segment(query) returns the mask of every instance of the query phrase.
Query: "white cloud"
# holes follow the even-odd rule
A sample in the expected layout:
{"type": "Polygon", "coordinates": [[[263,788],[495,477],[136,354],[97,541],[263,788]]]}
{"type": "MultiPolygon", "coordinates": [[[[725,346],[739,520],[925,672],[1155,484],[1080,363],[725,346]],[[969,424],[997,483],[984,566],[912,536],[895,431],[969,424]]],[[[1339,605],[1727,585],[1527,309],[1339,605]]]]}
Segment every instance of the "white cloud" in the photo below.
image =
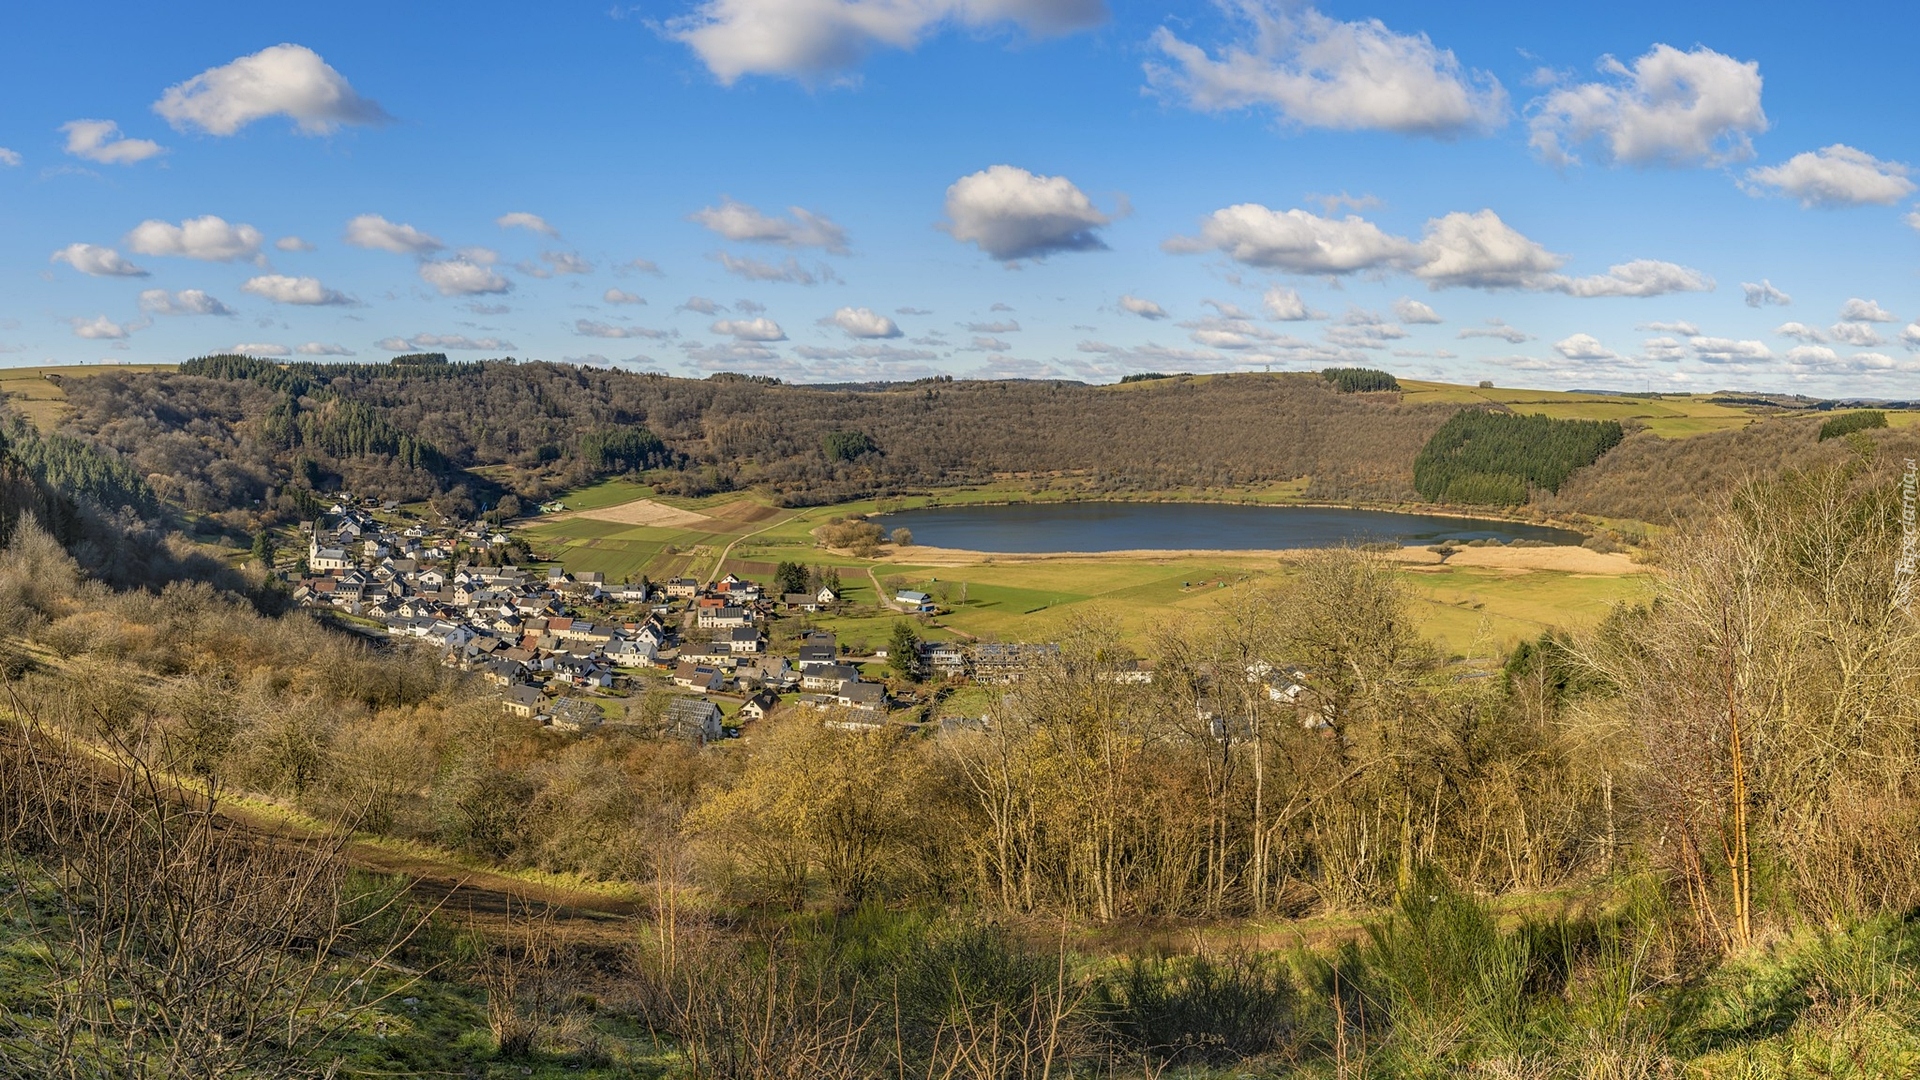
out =
{"type": "Polygon", "coordinates": [[[201,290],[189,289],[171,293],[163,289],[147,289],[139,293],[139,307],[143,312],[161,315],[196,315],[229,316],[234,314],[233,310],[220,301],[201,290]]]}
{"type": "Polygon", "coordinates": [[[848,237],[845,229],[830,219],[797,206],[789,207],[790,219],[764,214],[755,207],[724,197],[719,206],[703,208],[688,218],[730,241],[768,243],[793,248],[819,248],[835,254],[847,254],[848,237]]]}
{"type": "Polygon", "coordinates": [[[564,275],[581,275],[593,273],[594,265],[575,252],[545,251],[540,254],[541,262],[523,261],[515,265],[518,270],[531,276],[541,279],[564,275]]]}
{"type": "Polygon", "coordinates": [[[1765,306],[1789,306],[1792,301],[1790,296],[1772,285],[1768,280],[1763,279],[1760,283],[1742,283],[1741,287],[1744,293],[1746,306],[1758,308],[1765,306]]]}
{"type": "Polygon", "coordinates": [[[499,353],[517,348],[512,342],[492,337],[473,339],[460,334],[446,335],[423,333],[407,338],[395,336],[381,339],[375,347],[392,352],[406,352],[428,350],[495,351],[499,353]]]}
{"type": "Polygon", "coordinates": [[[683,310],[705,315],[713,315],[721,311],[726,310],[726,306],[704,297],[692,296],[685,302],[678,306],[677,310],[683,310]]]}
{"type": "Polygon", "coordinates": [[[925,316],[933,314],[932,309],[927,309],[909,306],[896,307],[896,314],[908,316],[925,316]]]}
{"type": "Polygon", "coordinates": [[[1393,306],[1396,317],[1403,323],[1416,324],[1439,324],[1445,321],[1431,306],[1410,298],[1399,298],[1393,306]]]}
{"type": "Polygon", "coordinates": [[[291,235],[277,239],[274,245],[277,250],[290,253],[309,252],[317,249],[315,245],[297,236],[291,235]]]}
{"type": "Polygon", "coordinates": [[[579,318],[574,324],[576,333],[583,336],[611,339],[641,338],[658,340],[673,336],[673,332],[656,330],[642,327],[620,326],[579,318]]]}
{"type": "Polygon", "coordinates": [[[1562,166],[1578,162],[1571,148],[1591,141],[1599,143],[1611,162],[1634,165],[1715,165],[1752,156],[1751,135],[1767,130],[1768,122],[1761,105],[1762,79],[1756,62],[1742,62],[1700,45],[1688,53],[1659,43],[1629,67],[1611,56],[1602,57],[1598,68],[1613,80],[1556,89],[1531,104],[1531,145],[1547,162],[1562,166]]]}
{"type": "Polygon", "coordinates": [[[1428,222],[1425,235],[1418,249],[1419,264],[1413,272],[1434,287],[1461,286],[1480,288],[1539,288],[1565,261],[1564,257],[1550,252],[1503,222],[1491,209],[1474,213],[1454,212],[1428,222]]]}
{"type": "Polygon", "coordinates": [[[1011,350],[1011,344],[1004,340],[989,336],[976,336],[971,339],[971,348],[979,350],[1000,353],[1011,350]]]}
{"type": "Polygon", "coordinates": [[[820,322],[825,325],[836,325],[850,337],[858,339],[888,339],[902,337],[902,332],[894,321],[867,308],[841,307],[820,322]]]}
{"type": "Polygon", "coordinates": [[[1773,331],[1776,335],[1815,344],[1823,343],[1827,340],[1824,334],[1818,329],[1796,321],[1792,321],[1782,324],[1773,331]]]}
{"type": "Polygon", "coordinates": [[[348,221],[344,237],[345,241],[353,246],[405,255],[425,255],[442,249],[446,246],[437,238],[410,225],[391,222],[377,214],[361,214],[348,221]]]}
{"type": "Polygon", "coordinates": [[[519,228],[557,238],[558,232],[540,216],[529,212],[509,212],[495,219],[495,224],[502,229],[519,228]]]}
{"type": "Polygon", "coordinates": [[[1212,298],[1202,299],[1202,305],[1214,308],[1217,313],[1224,318],[1242,320],[1251,319],[1251,315],[1233,303],[1212,298]]]}
{"type": "Polygon", "coordinates": [[[1350,312],[1342,324],[1328,328],[1324,336],[1325,340],[1334,345],[1346,348],[1373,349],[1384,349],[1390,341],[1405,339],[1410,334],[1400,326],[1382,321],[1372,313],[1350,312]]]}
{"type": "Polygon", "coordinates": [[[788,283],[809,286],[817,284],[823,277],[829,280],[837,280],[824,265],[818,267],[819,274],[802,267],[795,257],[790,256],[781,264],[773,264],[749,257],[740,257],[721,251],[716,257],[725,270],[751,281],[788,283]]]}
{"type": "Polygon", "coordinates": [[[738,312],[751,316],[760,314],[768,310],[767,306],[755,300],[743,298],[735,301],[733,309],[738,312]]]}
{"type": "Polygon", "coordinates": [[[1606,348],[1596,337],[1586,333],[1577,333],[1553,344],[1554,350],[1567,360],[1582,362],[1594,362],[1618,359],[1620,355],[1606,348]]]}
{"type": "Polygon", "coordinates": [[[623,276],[630,273],[642,273],[657,276],[664,276],[663,272],[655,262],[642,258],[635,258],[614,266],[616,273],[623,276]]]}
{"type": "Polygon", "coordinates": [[[763,317],[743,320],[720,320],[712,324],[711,329],[714,333],[733,337],[739,341],[770,342],[785,340],[786,335],[781,327],[774,321],[763,317]]]}
{"type": "Polygon", "coordinates": [[[244,343],[231,346],[228,352],[242,355],[283,357],[291,355],[292,351],[285,345],[269,343],[244,343]]]}
{"type": "Polygon", "coordinates": [[[121,138],[118,124],[112,120],[83,119],[68,122],[59,129],[67,135],[65,150],[68,154],[102,164],[132,164],[163,154],[165,149],[151,140],[121,138]]]}
{"type": "Polygon", "coordinates": [[[113,249],[85,243],[74,243],[52,254],[50,261],[55,263],[64,262],[81,272],[91,276],[146,277],[148,272],[133,264],[113,249]]]}
{"type": "Polygon", "coordinates": [[[1716,364],[1760,362],[1770,361],[1774,358],[1772,352],[1763,342],[1751,340],[1735,340],[1724,337],[1695,337],[1691,343],[1697,357],[1703,361],[1716,364]]]}
{"type": "Polygon", "coordinates": [[[0,147],[0,165],[11,168],[20,166],[23,160],[22,156],[17,152],[4,147],[0,147]]]}
{"type": "Polygon", "coordinates": [[[1096,208],[1088,197],[1064,176],[1042,176],[1003,163],[958,179],[946,190],[945,207],[948,220],[938,226],[963,243],[973,243],[989,255],[1004,262],[1042,258],[1053,253],[1106,249],[1097,231],[1113,219],[1096,208]]]}
{"type": "Polygon", "coordinates": [[[135,327],[116,323],[104,315],[98,315],[91,319],[75,318],[69,320],[76,337],[92,340],[125,340],[135,327]]]}
{"type": "Polygon", "coordinates": [[[450,259],[422,261],[418,269],[418,276],[446,296],[487,295],[509,292],[512,286],[510,281],[492,269],[483,253],[465,253],[450,259]]]}
{"type": "Polygon", "coordinates": [[[1107,18],[1104,0],[702,0],[692,13],[665,21],[666,35],[691,47],[714,76],[729,86],[745,74],[789,76],[811,83],[856,66],[876,45],[910,50],[929,32],[949,22],[978,30],[1009,22],[1036,34],[1060,33],[1098,25],[1107,18]]]}
{"type": "Polygon", "coordinates": [[[1022,328],[1017,320],[1008,319],[979,322],[971,322],[963,325],[966,330],[973,333],[998,334],[1002,333],[1019,332],[1022,328]]]}
{"type": "Polygon", "coordinates": [[[637,295],[617,288],[609,287],[603,295],[603,301],[609,304],[622,305],[645,305],[648,301],[637,295]]]}
{"type": "Polygon", "coordinates": [[[241,285],[241,290],[276,303],[307,306],[324,306],[347,305],[355,302],[343,293],[324,287],[318,279],[310,277],[296,277],[274,274],[253,277],[241,285]]]}
{"type": "Polygon", "coordinates": [[[316,342],[309,342],[297,346],[295,350],[299,355],[318,356],[350,356],[357,355],[355,351],[339,344],[316,342]]]}
{"type": "Polygon", "coordinates": [[[1906,326],[1901,333],[1901,341],[1909,350],[1920,350],[1920,322],[1914,322],[1906,326]]]}
{"type": "Polygon", "coordinates": [[[189,258],[210,261],[232,261],[257,257],[264,236],[251,225],[229,223],[218,216],[206,215],[184,221],[177,225],[158,220],[145,220],[127,234],[125,241],[132,250],[140,254],[189,258]]]}
{"type": "Polygon", "coordinates": [[[1846,207],[1868,205],[1893,205],[1913,193],[1917,186],[1907,178],[1911,169],[1902,163],[1881,160],[1845,144],[1835,144],[1816,151],[1797,154],[1782,165],[1750,169],[1746,175],[1750,182],[1768,187],[1800,200],[1803,207],[1846,207]]]}
{"type": "Polygon", "coordinates": [[[1227,47],[1216,58],[1163,27],[1155,32],[1152,42],[1172,63],[1150,62],[1144,66],[1150,86],[1204,112],[1268,105],[1295,126],[1346,130],[1371,129],[1443,137],[1496,128],[1508,117],[1507,95],[1496,79],[1483,71],[1465,72],[1451,51],[1437,48],[1424,34],[1396,34],[1377,19],[1344,23],[1309,7],[1264,0],[1238,0],[1227,8],[1239,16],[1248,42],[1227,47]]]}
{"type": "Polygon", "coordinates": [[[1171,238],[1162,247],[1172,253],[1195,253],[1216,248],[1242,264],[1297,273],[1340,274],[1398,264],[1411,260],[1417,247],[1410,241],[1390,235],[1355,214],[1335,221],[1298,208],[1278,212],[1260,204],[1244,203],[1217,210],[1202,221],[1199,236],[1171,238]]]}
{"type": "Polygon", "coordinates": [[[1555,277],[1547,287],[1578,297],[1651,297],[1677,292],[1712,291],[1715,286],[1713,279],[1701,272],[1669,262],[1642,259],[1612,266],[1606,274],[1572,278],[1555,277]]]}
{"type": "Polygon", "coordinates": [[[1664,363],[1672,363],[1685,359],[1687,355],[1686,346],[1676,338],[1663,336],[1646,339],[1643,348],[1643,358],[1650,361],[1664,363]]]}
{"type": "Polygon", "coordinates": [[[1506,324],[1501,318],[1487,318],[1487,326],[1478,328],[1467,328],[1460,330],[1456,336],[1460,339],[1489,338],[1503,340],[1515,345],[1532,339],[1532,335],[1506,324]]]}
{"type": "Polygon", "coordinates": [[[1871,299],[1850,298],[1843,306],[1839,318],[1845,322],[1868,322],[1881,323],[1897,321],[1896,317],[1871,299]]]}
{"type": "Polygon", "coordinates": [[[1325,317],[1323,313],[1312,310],[1296,290],[1289,287],[1275,285],[1269,288],[1262,296],[1263,307],[1268,318],[1275,321],[1301,321],[1325,317]]]}
{"type": "Polygon", "coordinates": [[[1920,231],[1920,211],[1913,211],[1903,217],[1902,221],[1910,227],[1920,231]]]}
{"type": "Polygon", "coordinates": [[[1129,295],[1121,295],[1118,302],[1121,309],[1149,320],[1159,320],[1169,318],[1168,314],[1162,306],[1150,300],[1129,295]]]}
{"type": "Polygon", "coordinates": [[[1870,347],[1884,344],[1886,340],[1867,323],[1842,321],[1833,325],[1829,331],[1833,339],[1848,345],[1859,347],[1870,347]]]}
{"type": "Polygon", "coordinates": [[[309,48],[292,44],[279,44],[206,71],[166,90],[152,109],[179,130],[195,129],[218,136],[230,136],[254,121],[277,115],[289,116],[303,135],[329,134],[342,125],[369,125],[385,123],[391,119],[376,103],[357,94],[344,78],[309,48]]]}
{"type": "Polygon", "coordinates": [[[1664,334],[1677,334],[1684,337],[1692,337],[1699,336],[1701,332],[1697,325],[1685,320],[1675,320],[1673,321],[1652,321],[1636,325],[1635,330],[1647,331],[1664,334]]]}

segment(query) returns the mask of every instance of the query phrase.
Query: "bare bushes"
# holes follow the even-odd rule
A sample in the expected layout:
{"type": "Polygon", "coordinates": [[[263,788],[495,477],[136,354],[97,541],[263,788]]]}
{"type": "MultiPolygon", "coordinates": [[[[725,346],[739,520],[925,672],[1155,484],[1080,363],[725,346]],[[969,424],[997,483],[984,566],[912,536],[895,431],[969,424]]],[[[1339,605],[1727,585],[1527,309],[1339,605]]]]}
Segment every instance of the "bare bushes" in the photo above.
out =
{"type": "Polygon", "coordinates": [[[381,998],[368,979],[409,931],[381,904],[350,916],[340,902],[346,868],[328,842],[268,842],[222,821],[212,797],[175,787],[120,740],[105,758],[68,750],[45,730],[9,721],[0,731],[0,879],[9,887],[0,908],[29,941],[30,954],[43,970],[27,1011],[0,1015],[0,1073],[51,1077],[292,1077],[320,1070],[332,1040],[381,998]],[[397,931],[385,936],[369,931],[375,923],[397,931]]]}

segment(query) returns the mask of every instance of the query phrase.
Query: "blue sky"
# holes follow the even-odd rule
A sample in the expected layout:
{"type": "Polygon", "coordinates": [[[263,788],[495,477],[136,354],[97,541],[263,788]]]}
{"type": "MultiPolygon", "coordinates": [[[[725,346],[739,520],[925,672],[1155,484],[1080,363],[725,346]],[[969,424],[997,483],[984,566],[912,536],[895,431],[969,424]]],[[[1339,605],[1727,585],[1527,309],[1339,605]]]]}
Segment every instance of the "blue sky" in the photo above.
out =
{"type": "Polygon", "coordinates": [[[0,364],[171,360],[238,347],[266,356],[381,360],[400,350],[562,359],[694,375],[730,369],[811,381],[981,374],[1113,379],[1128,372],[1384,367],[1406,375],[1553,387],[1769,390],[1915,397],[1920,362],[1914,72],[1872,45],[1914,35],[1920,12],[1894,5],[1815,20],[1800,5],[1698,4],[1133,3],[1125,0],[661,0],[640,4],[387,4],[162,6],[79,2],[10,12],[0,65],[0,364]]]}

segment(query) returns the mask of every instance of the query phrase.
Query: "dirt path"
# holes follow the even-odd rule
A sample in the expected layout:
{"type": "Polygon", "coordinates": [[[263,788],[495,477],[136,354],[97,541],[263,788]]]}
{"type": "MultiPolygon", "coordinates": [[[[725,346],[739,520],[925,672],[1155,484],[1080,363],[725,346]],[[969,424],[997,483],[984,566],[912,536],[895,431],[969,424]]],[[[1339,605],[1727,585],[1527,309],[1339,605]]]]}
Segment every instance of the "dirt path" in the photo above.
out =
{"type": "Polygon", "coordinates": [[[718,579],[724,567],[726,561],[734,547],[743,541],[767,531],[784,522],[786,518],[777,518],[763,527],[735,538],[721,553],[707,579],[710,581],[718,579]]]}

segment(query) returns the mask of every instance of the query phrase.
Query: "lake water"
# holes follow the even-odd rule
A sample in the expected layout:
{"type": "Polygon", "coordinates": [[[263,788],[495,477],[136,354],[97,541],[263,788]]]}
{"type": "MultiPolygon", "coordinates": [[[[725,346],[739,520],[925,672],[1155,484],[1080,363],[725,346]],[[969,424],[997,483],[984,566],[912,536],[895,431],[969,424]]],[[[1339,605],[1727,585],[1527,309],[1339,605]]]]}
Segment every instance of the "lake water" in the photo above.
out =
{"type": "Polygon", "coordinates": [[[906,527],[918,545],[1002,553],[1100,552],[1127,550],[1254,550],[1322,547],[1385,541],[1414,546],[1485,539],[1527,539],[1556,544],[1578,544],[1584,538],[1577,532],[1506,521],[1338,508],[1182,503],[1075,502],[961,506],[902,511],[875,519],[886,529],[906,527]]]}

